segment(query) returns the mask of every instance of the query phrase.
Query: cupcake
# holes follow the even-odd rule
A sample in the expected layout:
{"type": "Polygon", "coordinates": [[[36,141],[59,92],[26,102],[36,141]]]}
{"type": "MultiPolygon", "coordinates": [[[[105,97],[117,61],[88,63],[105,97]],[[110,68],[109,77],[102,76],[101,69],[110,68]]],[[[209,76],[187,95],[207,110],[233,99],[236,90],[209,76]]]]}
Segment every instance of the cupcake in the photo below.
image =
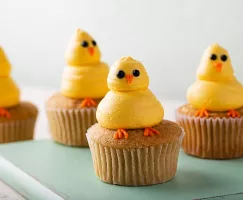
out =
{"type": "Polygon", "coordinates": [[[185,152],[191,155],[203,158],[214,159],[227,159],[243,157],[243,88],[242,84],[238,81],[234,75],[233,70],[228,52],[223,48],[217,44],[213,44],[207,48],[203,55],[202,59],[197,72],[197,81],[189,87],[187,94],[188,104],[182,105],[176,112],[176,119],[179,125],[183,126],[187,134],[183,141],[183,148],[185,152]]]}
{"type": "Polygon", "coordinates": [[[46,103],[46,110],[51,134],[54,141],[67,145],[76,146],[88,146],[87,140],[85,135],[89,127],[97,122],[95,114],[97,105],[107,92],[108,90],[106,81],[109,69],[107,65],[100,61],[101,54],[96,41],[87,33],[78,29],[75,33],[68,46],[65,57],[67,64],[64,70],[61,86],[61,91],[55,94],[48,99],[46,103]]]}
{"type": "Polygon", "coordinates": [[[33,139],[34,131],[35,124],[38,113],[37,108],[32,104],[28,102],[20,102],[20,91],[13,79],[11,77],[11,65],[8,60],[2,48],[0,46],[0,91],[1,95],[0,102],[0,143],[5,143],[33,139]]]}
{"type": "Polygon", "coordinates": [[[102,181],[112,184],[137,186],[142,185],[148,185],[166,182],[174,177],[176,173],[180,145],[183,135],[183,131],[181,127],[175,123],[163,119],[164,113],[163,107],[153,94],[148,88],[149,82],[149,78],[143,65],[139,62],[130,57],[124,57],[116,62],[110,70],[108,77],[108,86],[110,90],[100,103],[97,109],[97,117],[98,123],[92,126],[87,132],[87,136],[92,156],[94,168],[97,175],[102,181]]]}

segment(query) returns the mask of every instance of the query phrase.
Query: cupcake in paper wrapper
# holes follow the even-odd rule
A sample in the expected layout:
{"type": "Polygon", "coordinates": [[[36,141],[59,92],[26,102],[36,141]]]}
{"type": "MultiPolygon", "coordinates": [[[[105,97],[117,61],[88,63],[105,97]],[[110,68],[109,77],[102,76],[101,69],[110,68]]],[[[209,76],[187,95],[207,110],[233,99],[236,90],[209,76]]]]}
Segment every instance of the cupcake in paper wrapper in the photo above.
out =
{"type": "Polygon", "coordinates": [[[20,141],[33,139],[34,131],[35,124],[38,113],[37,108],[32,104],[28,102],[21,102],[20,97],[20,90],[15,82],[11,76],[11,65],[3,49],[0,46],[0,95],[1,93],[0,102],[0,143],[4,143],[20,141]]]}
{"type": "Polygon", "coordinates": [[[186,134],[182,146],[185,152],[191,155],[203,158],[214,159],[230,159],[243,157],[243,85],[236,79],[228,51],[216,43],[208,47],[204,53],[200,64],[197,71],[197,80],[187,89],[187,96],[188,104],[183,105],[176,110],[176,122],[185,129],[186,134]]]}
{"type": "Polygon", "coordinates": [[[144,130],[142,129],[128,130],[130,138],[121,140],[114,140],[113,135],[117,131],[103,128],[97,123],[88,130],[87,136],[91,152],[96,175],[103,181],[111,184],[135,186],[144,185],[149,185],[163,183],[173,178],[176,174],[178,157],[182,139],[184,135],[184,130],[175,123],[165,120],[158,125],[153,127],[161,133],[152,137],[143,137],[144,130]]]}
{"type": "MultiPolygon", "coordinates": [[[[48,120],[51,135],[54,141],[67,145],[74,146],[88,146],[86,135],[88,128],[97,122],[96,117],[96,107],[84,108],[80,108],[80,104],[82,103],[83,99],[73,99],[66,97],[59,93],[57,93],[50,98],[46,103],[46,112],[48,120]]],[[[99,98],[96,102],[100,102],[99,98]]]]}
{"type": "MultiPolygon", "coordinates": [[[[203,158],[214,159],[227,159],[238,158],[243,157],[243,117],[237,118],[232,118],[227,116],[227,112],[210,112],[208,117],[195,117],[194,114],[197,111],[191,107],[193,106],[186,104],[188,105],[181,106],[176,112],[176,119],[177,123],[183,127],[186,133],[183,141],[182,146],[185,152],[191,155],[203,158]]],[[[243,116],[243,109],[239,109],[238,112],[243,116]]]]}
{"type": "Polygon", "coordinates": [[[9,113],[11,117],[7,118],[5,116],[1,116],[0,119],[0,143],[6,143],[20,141],[29,140],[33,139],[36,120],[38,113],[38,111],[36,107],[32,104],[28,102],[22,102],[17,105],[6,109],[9,113]]]}
{"type": "Polygon", "coordinates": [[[134,186],[149,185],[163,183],[170,180],[175,176],[177,169],[177,164],[181,142],[184,135],[183,129],[177,124],[171,121],[163,120],[164,110],[161,104],[152,92],[148,89],[149,79],[145,68],[140,62],[130,57],[123,57],[116,62],[111,68],[107,80],[110,90],[98,105],[96,116],[97,116],[98,123],[92,126],[87,132],[87,136],[92,155],[93,163],[96,174],[102,181],[112,184],[134,186]]]}
{"type": "Polygon", "coordinates": [[[105,95],[108,91],[108,87],[106,81],[109,70],[109,68],[107,64],[101,61],[101,55],[98,44],[93,37],[83,30],[77,29],[71,39],[69,43],[65,54],[66,66],[64,69],[62,77],[60,93],[54,94],[46,103],[46,109],[50,130],[53,140],[66,145],[75,146],[88,146],[86,135],[87,129],[92,125],[96,123],[96,108],[99,102],[105,95]]]}

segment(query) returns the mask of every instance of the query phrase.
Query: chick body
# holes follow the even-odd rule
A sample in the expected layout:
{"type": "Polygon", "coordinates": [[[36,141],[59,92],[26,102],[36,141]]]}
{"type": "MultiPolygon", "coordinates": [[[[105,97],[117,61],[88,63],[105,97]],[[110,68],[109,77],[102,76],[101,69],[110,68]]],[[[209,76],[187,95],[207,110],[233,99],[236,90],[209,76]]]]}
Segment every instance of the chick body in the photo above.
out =
{"type": "Polygon", "coordinates": [[[235,109],[239,108],[243,106],[243,87],[241,83],[236,79],[234,75],[233,70],[228,52],[220,46],[216,44],[209,47],[205,52],[198,70],[197,74],[197,78],[196,82],[189,87],[187,93],[187,97],[188,101],[194,108],[199,109],[203,108],[207,110],[216,111],[226,111],[231,109],[235,109]]]}
{"type": "Polygon", "coordinates": [[[121,128],[128,129],[132,129],[150,127],[156,125],[162,121],[164,115],[164,111],[162,106],[153,93],[148,89],[149,79],[145,70],[145,69],[141,63],[135,60],[130,57],[125,57],[117,62],[111,69],[108,78],[108,87],[111,89],[100,103],[97,109],[97,119],[101,126],[111,129],[117,129],[121,128]],[[133,76],[132,83],[128,81],[134,71],[134,70],[138,70],[140,74],[136,77],[133,76]],[[123,78],[118,78],[117,75],[119,71],[123,71],[125,73],[123,78]]]}
{"type": "Polygon", "coordinates": [[[106,81],[109,69],[107,65],[105,63],[101,62],[100,63],[95,65],[82,67],[66,67],[64,70],[62,84],[62,94],[68,97],[73,98],[87,98],[85,97],[94,98],[103,98],[108,91],[108,89],[106,81]]]}
{"type": "Polygon", "coordinates": [[[61,93],[65,96],[72,98],[103,98],[108,91],[106,80],[108,75],[109,69],[108,65],[105,63],[100,61],[101,54],[99,49],[94,39],[87,33],[78,29],[72,39],[68,46],[65,56],[68,66],[64,70],[61,87],[61,93]]]}
{"type": "Polygon", "coordinates": [[[11,66],[2,48],[0,48],[0,92],[1,96],[0,101],[0,107],[2,108],[6,108],[17,105],[19,103],[20,99],[20,93],[19,89],[14,81],[11,77],[10,74],[11,70],[11,66]]]}
{"type": "Polygon", "coordinates": [[[150,127],[156,125],[162,121],[163,117],[163,109],[160,103],[149,89],[142,90],[128,92],[109,91],[105,97],[99,105],[97,113],[97,118],[99,123],[104,127],[111,129],[117,129],[119,128],[132,129],[150,127]]]}

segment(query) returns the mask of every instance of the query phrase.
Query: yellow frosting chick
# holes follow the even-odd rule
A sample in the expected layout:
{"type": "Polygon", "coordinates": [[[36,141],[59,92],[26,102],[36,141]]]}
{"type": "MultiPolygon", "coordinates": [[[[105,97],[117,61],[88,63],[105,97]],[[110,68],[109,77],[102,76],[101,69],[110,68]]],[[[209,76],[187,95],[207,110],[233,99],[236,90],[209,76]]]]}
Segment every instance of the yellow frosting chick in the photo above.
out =
{"type": "Polygon", "coordinates": [[[190,86],[187,93],[187,97],[188,101],[194,108],[199,109],[196,114],[198,116],[208,116],[208,111],[228,111],[228,116],[235,117],[240,117],[239,113],[234,110],[243,106],[243,88],[242,84],[238,82],[234,74],[229,55],[227,51],[223,48],[217,44],[213,44],[207,48],[203,55],[202,60],[198,69],[197,74],[197,79],[195,83],[190,86]]]}
{"type": "Polygon", "coordinates": [[[96,115],[97,119],[101,126],[110,129],[118,129],[113,138],[120,139],[123,137],[128,138],[128,134],[125,129],[132,129],[145,128],[144,135],[147,136],[155,134],[159,134],[159,132],[151,127],[159,124],[162,120],[164,115],[164,111],[162,105],[156,98],[152,92],[148,88],[149,82],[149,78],[145,69],[143,65],[139,62],[130,57],[124,57],[116,62],[111,68],[107,79],[108,85],[110,90],[98,106],[96,115]]]}
{"type": "Polygon", "coordinates": [[[7,110],[8,107],[11,107],[16,105],[19,104],[20,100],[20,92],[17,86],[13,80],[10,76],[11,68],[11,66],[2,48],[0,46],[0,92],[1,96],[0,101],[0,116],[4,116],[5,117],[10,118],[10,115],[8,111],[7,110]]]}
{"type": "Polygon", "coordinates": [[[99,98],[103,98],[108,91],[107,83],[106,81],[108,74],[109,70],[108,65],[100,61],[101,54],[97,44],[95,40],[87,33],[79,29],[75,33],[68,46],[65,56],[66,61],[68,66],[64,70],[61,87],[61,93],[65,96],[72,98],[84,98],[81,107],[86,107],[95,106],[96,104],[93,99],[99,98]]]}

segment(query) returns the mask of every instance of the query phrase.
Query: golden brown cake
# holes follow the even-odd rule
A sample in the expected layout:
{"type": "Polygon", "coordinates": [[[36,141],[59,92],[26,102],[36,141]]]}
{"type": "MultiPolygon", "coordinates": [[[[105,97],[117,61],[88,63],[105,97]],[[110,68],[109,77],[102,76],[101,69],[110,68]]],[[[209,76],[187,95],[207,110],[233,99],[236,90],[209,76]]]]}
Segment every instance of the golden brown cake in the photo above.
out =
{"type": "Polygon", "coordinates": [[[136,186],[156,184],[165,182],[173,178],[176,173],[179,150],[184,133],[182,128],[174,122],[163,120],[164,112],[162,105],[148,88],[149,79],[146,71],[143,65],[139,62],[130,57],[126,57],[117,61],[110,70],[108,77],[108,87],[111,89],[98,105],[96,116],[97,116],[98,123],[92,126],[87,132],[87,136],[92,155],[93,162],[96,174],[103,181],[112,184],[136,186]]]}
{"type": "Polygon", "coordinates": [[[52,137],[55,141],[66,145],[77,146],[88,146],[86,135],[85,135],[89,127],[97,122],[95,114],[96,112],[96,108],[98,104],[108,91],[108,89],[106,81],[109,69],[108,65],[100,60],[101,58],[101,54],[96,41],[87,33],[79,29],[77,29],[69,44],[65,54],[65,58],[67,65],[64,70],[62,80],[60,93],[53,95],[46,103],[46,108],[49,125],[52,137]]]}
{"type": "Polygon", "coordinates": [[[243,157],[243,85],[238,81],[234,75],[233,70],[228,52],[223,48],[217,44],[215,44],[208,47],[204,54],[200,65],[197,72],[197,81],[189,87],[187,94],[188,104],[182,105],[176,112],[176,122],[183,127],[186,133],[182,146],[185,152],[191,155],[203,158],[214,159],[230,159],[243,157]]]}

